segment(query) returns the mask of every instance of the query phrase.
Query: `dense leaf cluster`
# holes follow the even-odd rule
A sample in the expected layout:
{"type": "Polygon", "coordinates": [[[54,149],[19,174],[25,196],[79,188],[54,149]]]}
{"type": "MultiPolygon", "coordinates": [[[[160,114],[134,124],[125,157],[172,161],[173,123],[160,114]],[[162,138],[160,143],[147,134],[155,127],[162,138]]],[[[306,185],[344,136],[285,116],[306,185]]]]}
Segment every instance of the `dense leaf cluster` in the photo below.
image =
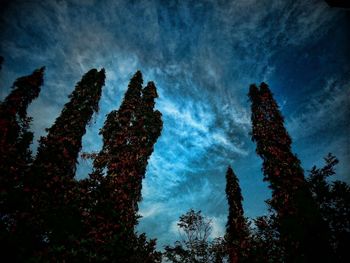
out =
{"type": "MultiPolygon", "coordinates": [[[[89,192],[95,202],[90,202],[92,214],[86,217],[87,223],[92,226],[88,235],[93,236],[97,242],[93,245],[97,249],[102,248],[101,254],[114,254],[118,251],[123,254],[124,262],[135,262],[127,257],[127,255],[134,255],[133,249],[135,237],[135,229],[138,219],[138,203],[141,199],[142,180],[145,175],[148,159],[153,151],[153,146],[160,134],[162,127],[161,115],[159,111],[154,110],[154,99],[158,97],[154,83],[150,82],[142,89],[142,74],[138,71],[131,79],[123,101],[118,111],[113,111],[109,114],[101,131],[103,138],[103,148],[94,160],[94,170],[89,179],[96,183],[89,192]],[[105,250],[105,243],[113,244],[109,250],[105,250]],[[106,177],[101,176],[106,169],[106,177]]],[[[152,262],[159,257],[158,253],[142,257],[146,261],[152,262]]]]}
{"type": "Polygon", "coordinates": [[[255,85],[251,85],[249,95],[252,105],[252,140],[257,143],[256,153],[263,159],[263,171],[265,176],[265,180],[269,181],[272,192],[272,198],[269,203],[273,209],[275,209],[278,220],[278,229],[281,235],[281,241],[285,249],[287,262],[331,262],[332,258],[332,254],[329,245],[329,231],[327,226],[322,218],[318,207],[311,194],[298,158],[291,152],[291,140],[284,126],[284,120],[276,102],[267,84],[262,83],[259,88],[255,85]]]}
{"type": "MultiPolygon", "coordinates": [[[[87,72],[76,86],[55,123],[47,130],[48,134],[40,139],[37,155],[33,158],[30,150],[33,134],[29,129],[31,118],[27,116],[27,107],[39,95],[43,81],[44,67],[16,80],[10,93],[0,105],[0,230],[1,254],[4,259],[11,258],[11,262],[93,262],[152,263],[161,261],[161,253],[155,250],[156,240],[148,240],[145,234],[138,234],[135,229],[139,219],[138,204],[141,200],[142,181],[145,176],[148,160],[161,133],[163,125],[161,113],[153,108],[158,94],[154,83],[149,81],[144,88],[141,71],[137,71],[131,79],[120,108],[109,113],[100,132],[104,140],[101,152],[83,155],[93,159],[93,172],[85,179],[79,181],[75,177],[77,158],[82,146],[82,137],[93,114],[98,111],[98,106],[105,80],[105,71],[93,69],[87,72]]],[[[347,246],[350,242],[350,186],[344,182],[329,180],[335,173],[336,157],[330,154],[325,159],[326,165],[322,168],[313,167],[306,179],[300,161],[291,149],[291,139],[284,126],[284,119],[268,86],[263,82],[259,87],[251,85],[249,93],[252,112],[252,139],[257,145],[256,152],[263,160],[264,180],[269,182],[273,197],[267,201],[270,214],[249,221],[245,218],[242,203],[243,199],[238,179],[230,166],[226,173],[226,195],[228,203],[228,217],[225,236],[212,240],[212,221],[193,209],[180,217],[178,224],[182,240],[164,248],[163,258],[168,262],[183,263],[228,262],[232,263],[349,262],[350,258],[347,246]]]]}
{"type": "Polygon", "coordinates": [[[180,241],[176,241],[174,245],[165,247],[164,257],[168,262],[179,263],[198,263],[217,262],[221,262],[226,255],[225,242],[222,238],[215,239],[212,241],[208,240],[212,231],[212,221],[201,214],[201,211],[196,212],[191,208],[187,213],[179,217],[178,225],[182,238],[180,241]]]}
{"type": "Polygon", "coordinates": [[[258,217],[249,222],[244,216],[242,204],[243,199],[237,177],[230,166],[226,174],[226,193],[228,204],[228,218],[226,226],[226,235],[213,241],[206,239],[193,239],[194,233],[201,233],[199,226],[206,222],[208,230],[212,225],[203,216],[191,210],[181,217],[178,225],[187,235],[180,241],[175,242],[174,246],[166,246],[164,256],[169,262],[225,262],[236,263],[240,262],[265,263],[314,262],[350,262],[350,254],[347,249],[350,239],[350,186],[344,182],[336,181],[330,183],[328,178],[336,173],[334,167],[339,161],[330,153],[325,159],[326,164],[322,169],[313,167],[308,178],[304,178],[304,172],[297,157],[291,151],[291,139],[284,126],[284,120],[269,87],[264,82],[259,87],[252,85],[249,92],[252,110],[252,140],[257,143],[256,153],[263,159],[264,180],[269,182],[272,190],[272,199],[265,201],[269,207],[269,214],[258,217]]]}
{"type": "MultiPolygon", "coordinates": [[[[35,70],[31,75],[22,77],[16,80],[12,87],[12,91],[0,105],[0,201],[0,237],[5,246],[1,246],[4,252],[12,251],[16,250],[15,245],[23,240],[16,234],[20,231],[25,233],[25,229],[21,229],[20,223],[26,220],[27,215],[24,210],[26,202],[24,200],[25,195],[28,190],[24,185],[26,175],[32,160],[31,153],[29,146],[32,142],[33,134],[29,129],[31,118],[27,116],[27,109],[29,104],[39,95],[43,81],[44,68],[35,70]],[[14,250],[9,249],[14,247],[14,250]]],[[[19,251],[24,250],[20,246],[19,251]]]]}
{"type": "Polygon", "coordinates": [[[315,165],[310,171],[310,175],[307,180],[315,200],[320,208],[322,216],[328,224],[331,232],[331,237],[330,241],[333,249],[335,252],[334,262],[350,262],[350,254],[348,248],[348,244],[350,244],[350,188],[348,184],[339,180],[331,181],[330,182],[329,177],[335,175],[335,166],[339,161],[334,155],[329,154],[324,158],[325,162],[324,167],[318,169],[315,165]]]}
{"type": "Polygon", "coordinates": [[[135,231],[138,217],[137,212],[138,203],[141,199],[141,188],[148,160],[153,151],[153,146],[162,131],[161,113],[154,110],[154,99],[158,96],[153,81],[142,90],[142,72],[137,72],[131,81],[120,109],[109,114],[101,132],[104,140],[103,148],[94,161],[94,171],[86,180],[75,180],[77,158],[82,146],[82,137],[94,112],[98,112],[98,105],[105,79],[105,71],[93,69],[86,73],[76,87],[55,123],[48,130],[48,135],[40,139],[37,155],[33,160],[29,149],[33,136],[28,130],[30,118],[25,115],[30,102],[38,96],[43,82],[43,67],[29,76],[19,78],[14,84],[14,89],[0,106],[1,158],[1,198],[0,207],[2,255],[16,262],[160,262],[160,253],[155,251],[155,240],[148,240],[144,234],[139,235],[135,231]]]}
{"type": "Polygon", "coordinates": [[[229,255],[230,263],[246,262],[248,257],[249,251],[249,235],[248,224],[246,219],[244,215],[242,204],[243,199],[237,176],[234,173],[231,167],[228,167],[226,174],[226,194],[228,202],[229,208],[228,220],[226,226],[228,254],[229,255]]]}

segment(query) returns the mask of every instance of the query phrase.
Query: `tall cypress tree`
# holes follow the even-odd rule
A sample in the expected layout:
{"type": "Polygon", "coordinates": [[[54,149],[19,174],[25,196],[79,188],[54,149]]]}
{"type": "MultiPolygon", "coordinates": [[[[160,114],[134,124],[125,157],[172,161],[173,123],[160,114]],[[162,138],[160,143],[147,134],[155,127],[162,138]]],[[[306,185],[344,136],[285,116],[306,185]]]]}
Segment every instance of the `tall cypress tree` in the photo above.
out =
{"type": "Polygon", "coordinates": [[[18,234],[19,230],[19,222],[23,216],[22,209],[25,202],[24,195],[25,188],[23,187],[24,177],[27,170],[32,160],[31,153],[29,147],[33,138],[33,133],[29,131],[29,126],[31,118],[27,116],[27,108],[32,101],[37,98],[40,92],[43,81],[44,67],[36,70],[30,75],[19,78],[13,84],[11,92],[0,105],[0,190],[1,194],[0,203],[0,230],[1,234],[0,237],[3,251],[2,255],[6,258],[5,254],[15,254],[22,250],[21,238],[18,234]]]}
{"type": "MultiPolygon", "coordinates": [[[[11,153],[19,154],[16,145],[21,144],[28,140],[29,134],[25,134],[28,132],[28,128],[31,118],[27,117],[27,108],[32,101],[37,98],[40,92],[43,81],[44,67],[36,70],[30,75],[22,77],[16,80],[12,87],[12,91],[11,92],[0,105],[0,149],[2,157],[1,168],[2,169],[9,165],[8,161],[14,157],[8,155],[11,153]]],[[[1,172],[4,176],[6,173],[1,172]]]]}
{"type": "Polygon", "coordinates": [[[108,115],[101,133],[103,137],[104,146],[94,162],[94,171],[91,175],[91,179],[99,178],[99,185],[96,189],[99,199],[98,204],[93,209],[94,216],[89,218],[95,222],[90,222],[92,229],[90,233],[98,243],[111,244],[109,251],[101,251],[109,247],[104,245],[98,253],[111,254],[115,257],[122,258],[128,262],[135,249],[135,243],[139,242],[134,232],[138,217],[138,203],[141,199],[142,180],[145,174],[148,159],[153,150],[153,146],[160,134],[162,128],[161,113],[154,110],[154,100],[157,96],[156,88],[151,81],[146,88],[142,89],[142,75],[139,70],[131,79],[123,101],[118,111],[113,111],[108,115]],[[107,173],[106,177],[100,176],[105,168],[107,173]]]}
{"type": "Polygon", "coordinates": [[[41,175],[46,176],[51,180],[53,175],[72,179],[75,174],[75,170],[78,154],[82,146],[82,137],[86,131],[86,126],[91,119],[93,113],[98,111],[98,105],[105,79],[105,70],[97,71],[96,69],[92,69],[83,76],[81,81],[77,83],[75,89],[69,97],[70,101],[66,103],[60,115],[52,126],[48,130],[47,136],[40,139],[40,144],[38,148],[38,152],[33,167],[34,169],[38,169],[42,171],[41,175]]]}
{"type": "Polygon", "coordinates": [[[121,234],[117,239],[126,240],[132,236],[134,228],[137,222],[135,210],[137,195],[140,191],[141,181],[143,179],[137,176],[137,171],[136,158],[138,151],[138,146],[137,135],[141,130],[139,119],[141,103],[141,94],[143,81],[141,72],[137,71],[130,81],[122,103],[118,111],[113,111],[108,115],[104,126],[101,131],[104,143],[101,151],[94,162],[95,173],[100,173],[105,167],[107,171],[107,176],[105,181],[102,185],[106,196],[105,200],[100,202],[101,208],[99,209],[104,220],[98,222],[98,232],[102,235],[99,239],[111,242],[116,234],[121,234]],[[112,210],[104,209],[107,205],[112,210]],[[105,234],[109,231],[109,235],[105,234]]]}
{"type": "MultiPolygon", "coordinates": [[[[141,72],[137,71],[130,81],[122,103],[118,111],[113,111],[108,114],[103,128],[101,129],[100,133],[103,137],[103,147],[102,149],[94,161],[94,168],[95,172],[100,172],[109,165],[112,164],[118,163],[117,159],[122,158],[120,151],[116,150],[122,146],[129,148],[135,148],[130,144],[132,143],[131,138],[134,139],[135,127],[138,124],[136,120],[139,113],[141,104],[142,76],[141,72]]],[[[109,174],[114,170],[109,167],[107,173],[109,174]]]]}
{"type": "Polygon", "coordinates": [[[1,197],[0,205],[1,213],[6,213],[5,211],[16,209],[16,206],[18,193],[13,193],[22,186],[23,174],[31,160],[31,153],[28,146],[32,143],[33,134],[28,129],[31,118],[27,116],[27,108],[32,101],[37,98],[40,92],[43,81],[44,67],[36,70],[30,75],[19,78],[13,84],[11,92],[0,105],[0,177],[1,197]]]}
{"type": "Polygon", "coordinates": [[[86,126],[91,119],[93,113],[98,111],[98,105],[105,79],[105,73],[104,68],[100,71],[93,69],[86,73],[76,85],[75,89],[69,97],[70,101],[66,103],[60,115],[52,126],[48,131],[47,137],[41,137],[36,158],[33,163],[31,170],[26,182],[29,189],[32,201],[30,205],[34,207],[30,212],[33,220],[44,238],[52,247],[65,245],[75,239],[74,234],[78,233],[80,229],[79,201],[76,195],[76,182],[74,179],[78,154],[82,146],[82,137],[86,131],[86,126]]]}
{"type": "Polygon", "coordinates": [[[286,262],[331,262],[331,254],[328,242],[329,237],[327,228],[320,215],[319,210],[313,199],[304,177],[303,170],[301,167],[299,159],[291,152],[291,139],[284,127],[284,120],[269,88],[265,83],[262,83],[259,88],[255,85],[251,85],[249,95],[251,101],[252,113],[252,140],[257,142],[257,147],[256,152],[263,160],[263,164],[264,180],[269,181],[272,192],[271,206],[276,210],[279,223],[279,230],[281,234],[281,242],[285,245],[287,255],[286,262]]]}
{"type": "Polygon", "coordinates": [[[147,164],[147,158],[151,155],[153,151],[153,147],[161,133],[163,125],[162,118],[161,120],[162,114],[158,110],[154,110],[155,103],[155,99],[158,98],[158,95],[154,82],[150,81],[147,85],[142,91],[142,107],[144,122],[144,130],[145,134],[141,139],[144,144],[143,148],[144,147],[146,151],[144,157],[148,157],[141,160],[141,166],[142,167],[141,173],[144,175],[147,164]]]}
{"type": "Polygon", "coordinates": [[[227,247],[229,258],[230,263],[247,262],[247,257],[249,237],[249,232],[242,205],[243,198],[242,197],[238,179],[234,173],[230,165],[227,170],[226,177],[226,194],[228,202],[229,207],[229,211],[228,220],[226,225],[227,247]]]}

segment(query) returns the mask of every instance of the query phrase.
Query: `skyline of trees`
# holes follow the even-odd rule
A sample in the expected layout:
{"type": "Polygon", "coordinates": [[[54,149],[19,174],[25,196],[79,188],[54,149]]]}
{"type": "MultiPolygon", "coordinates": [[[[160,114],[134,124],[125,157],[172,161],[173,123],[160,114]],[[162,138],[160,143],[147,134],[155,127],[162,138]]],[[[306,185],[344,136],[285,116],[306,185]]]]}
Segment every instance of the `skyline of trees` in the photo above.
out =
{"type": "Polygon", "coordinates": [[[330,183],[328,178],[335,174],[336,157],[330,154],[325,159],[326,165],[322,168],[314,167],[307,178],[298,158],[291,150],[292,141],[284,125],[284,119],[270,89],[267,84],[251,85],[249,91],[251,105],[252,139],[256,144],[256,152],[263,160],[264,181],[269,182],[273,197],[268,201],[269,214],[249,220],[245,217],[242,203],[243,199],[238,178],[231,167],[227,167],[225,192],[228,205],[228,214],[225,235],[212,240],[210,236],[212,228],[210,219],[192,209],[180,217],[178,226],[184,233],[182,240],[175,242],[173,246],[165,246],[163,254],[156,250],[156,240],[149,240],[144,233],[137,233],[136,227],[140,218],[138,205],[142,198],[142,181],[145,177],[148,162],[163,128],[162,115],[155,107],[155,100],[158,96],[155,84],[151,81],[143,88],[142,72],[137,71],[131,79],[119,109],[109,112],[99,134],[103,136],[103,145],[99,153],[90,156],[93,160],[93,169],[89,176],[80,180],[75,179],[77,159],[82,146],[82,139],[92,115],[97,112],[105,77],[105,69],[88,71],[76,85],[60,115],[48,130],[48,134],[40,139],[37,154],[33,158],[30,148],[34,135],[29,129],[31,118],[27,116],[28,105],[38,97],[43,83],[44,67],[15,81],[11,92],[0,105],[1,171],[0,230],[1,252],[19,262],[66,262],[161,262],[162,256],[170,262],[228,262],[232,263],[253,262],[346,262],[350,259],[345,244],[350,241],[350,188],[346,183],[338,181],[330,183]]]}
{"type": "Polygon", "coordinates": [[[93,69],[87,72],[77,84],[59,116],[51,127],[45,137],[40,138],[36,156],[32,157],[29,148],[34,134],[28,131],[30,119],[26,113],[28,106],[39,94],[43,79],[44,67],[29,75],[18,79],[13,86],[13,90],[0,106],[1,136],[1,205],[0,209],[1,229],[1,251],[5,258],[11,258],[15,261],[22,262],[32,261],[37,262],[57,261],[92,262],[137,262],[142,258],[144,262],[160,262],[160,253],[155,250],[155,240],[148,240],[145,234],[137,234],[134,229],[138,222],[138,203],[141,199],[142,180],[145,175],[148,159],[153,151],[153,146],[162,131],[161,112],[154,110],[155,100],[158,96],[154,83],[150,82],[142,89],[142,74],[138,71],[131,80],[123,102],[119,110],[110,113],[101,132],[106,143],[94,162],[95,169],[88,179],[79,180],[75,178],[77,159],[82,146],[82,138],[86,131],[86,126],[92,118],[92,114],[98,112],[98,105],[105,80],[105,71],[93,69]],[[101,168],[98,162],[104,158],[101,168]]]}

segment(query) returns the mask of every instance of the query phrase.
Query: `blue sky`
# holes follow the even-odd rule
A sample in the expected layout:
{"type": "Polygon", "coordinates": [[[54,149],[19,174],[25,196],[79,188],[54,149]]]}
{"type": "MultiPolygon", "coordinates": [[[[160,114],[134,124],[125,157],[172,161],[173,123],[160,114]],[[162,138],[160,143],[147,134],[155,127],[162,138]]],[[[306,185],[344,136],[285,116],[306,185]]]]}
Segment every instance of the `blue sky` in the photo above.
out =
{"type": "MultiPolygon", "coordinates": [[[[246,216],[254,218],[267,212],[264,200],[270,196],[267,183],[262,182],[261,162],[255,153],[255,145],[250,138],[250,107],[247,96],[249,84],[265,81],[270,85],[285,117],[286,126],[293,140],[293,150],[301,160],[306,171],[316,164],[321,166],[323,157],[330,151],[340,159],[337,178],[349,182],[350,145],[349,141],[350,91],[350,23],[349,12],[331,8],[322,0],[288,0],[176,1],[66,0],[48,1],[33,0],[10,2],[4,6],[0,18],[0,54],[6,59],[0,74],[1,98],[5,97],[16,77],[28,74],[40,66],[46,65],[45,83],[39,98],[30,105],[29,112],[34,118],[32,125],[36,140],[45,134],[45,128],[50,127],[82,74],[92,68],[106,68],[107,78],[100,104],[100,112],[93,120],[83,140],[83,151],[98,151],[102,144],[98,133],[108,112],[118,108],[130,78],[139,68],[143,73],[145,83],[153,79],[160,93],[156,106],[163,114],[164,128],[149,162],[146,178],[143,182],[143,200],[140,205],[141,220],[137,229],[152,238],[158,238],[158,248],[179,238],[176,224],[178,217],[189,209],[201,210],[214,221],[213,237],[223,234],[227,216],[227,205],[225,197],[225,173],[227,166],[231,165],[239,178],[243,196],[246,216]]],[[[77,177],[82,178],[91,170],[91,162],[80,160],[77,177]]]]}

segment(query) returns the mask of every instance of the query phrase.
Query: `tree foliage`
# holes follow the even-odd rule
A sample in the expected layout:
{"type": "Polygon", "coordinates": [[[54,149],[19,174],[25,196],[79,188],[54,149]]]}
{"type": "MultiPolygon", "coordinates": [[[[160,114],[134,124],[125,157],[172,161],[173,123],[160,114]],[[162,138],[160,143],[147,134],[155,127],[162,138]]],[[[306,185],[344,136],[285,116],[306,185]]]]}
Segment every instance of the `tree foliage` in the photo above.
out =
{"type": "Polygon", "coordinates": [[[270,202],[272,208],[276,210],[279,224],[278,227],[281,234],[281,241],[286,250],[286,262],[309,262],[313,261],[326,262],[330,262],[332,257],[329,242],[329,232],[326,225],[322,219],[318,208],[312,197],[311,193],[305,180],[299,159],[291,152],[291,139],[284,127],[284,120],[276,102],[267,84],[262,83],[259,88],[255,85],[251,85],[249,95],[252,105],[252,140],[257,142],[256,152],[263,160],[263,164],[264,180],[270,181],[270,186],[272,190],[272,198],[270,202]]]}
{"type": "Polygon", "coordinates": [[[234,173],[230,165],[227,170],[226,177],[226,193],[229,209],[228,220],[226,225],[227,241],[227,247],[230,263],[246,262],[248,257],[249,251],[249,231],[247,221],[244,215],[242,204],[243,199],[237,176],[234,173]]]}
{"type": "Polygon", "coordinates": [[[339,180],[331,181],[328,179],[336,174],[335,167],[339,161],[335,156],[330,153],[324,158],[326,164],[321,168],[317,168],[315,165],[310,171],[310,175],[307,180],[314,198],[321,209],[321,213],[324,219],[328,224],[331,231],[331,243],[335,253],[335,262],[350,262],[350,254],[348,250],[348,245],[350,242],[350,188],[348,184],[339,180]]]}
{"type": "MultiPolygon", "coordinates": [[[[136,262],[129,255],[135,256],[134,247],[136,241],[141,239],[135,233],[135,227],[138,222],[138,203],[141,199],[142,180],[145,175],[148,159],[153,151],[153,146],[160,135],[162,124],[160,112],[154,110],[154,99],[158,96],[153,82],[148,83],[146,87],[142,89],[142,74],[138,70],[131,80],[119,110],[110,112],[100,133],[103,137],[103,148],[94,160],[94,170],[90,177],[90,181],[94,183],[93,189],[89,192],[97,202],[90,208],[94,217],[90,213],[86,219],[86,224],[89,228],[88,238],[93,236],[94,250],[102,250],[97,254],[111,255],[111,258],[118,258],[126,262],[136,262]],[[112,245],[109,247],[105,246],[106,242],[112,245]],[[105,169],[107,176],[102,176],[105,169]]],[[[159,254],[149,250],[149,254],[142,259],[159,260],[159,254]]],[[[154,250],[155,241],[150,241],[154,250]]]]}
{"type": "Polygon", "coordinates": [[[174,246],[166,246],[164,254],[165,259],[174,263],[199,263],[222,262],[226,254],[225,247],[225,241],[221,237],[210,242],[209,237],[212,231],[212,221],[201,214],[201,210],[197,212],[191,209],[185,214],[180,216],[180,218],[178,222],[179,232],[181,236],[181,240],[175,242],[174,246]]]}
{"type": "Polygon", "coordinates": [[[78,154],[82,146],[82,137],[86,131],[86,127],[92,116],[92,114],[98,110],[98,104],[101,94],[103,84],[104,86],[105,73],[103,69],[99,72],[94,68],[84,75],[69,97],[70,101],[66,103],[60,115],[48,131],[47,136],[40,139],[37,154],[24,185],[27,189],[29,202],[28,213],[31,214],[30,222],[37,227],[36,232],[41,231],[41,235],[45,236],[46,242],[50,243],[54,248],[59,247],[65,249],[70,246],[75,241],[80,230],[80,222],[78,201],[76,197],[76,181],[74,180],[75,170],[78,154]]]}
{"type": "Polygon", "coordinates": [[[285,262],[285,254],[284,249],[280,241],[280,234],[278,230],[278,227],[276,215],[271,210],[268,215],[258,217],[253,220],[253,227],[251,230],[252,233],[250,242],[251,242],[250,250],[248,256],[249,262],[264,263],[281,263],[285,262]]]}
{"type": "Polygon", "coordinates": [[[4,255],[15,253],[17,245],[22,251],[21,237],[17,236],[19,227],[17,223],[23,219],[26,215],[23,210],[24,196],[23,190],[27,190],[23,187],[25,175],[32,161],[31,152],[29,148],[33,138],[33,134],[29,129],[31,118],[27,116],[27,109],[29,104],[39,95],[43,81],[44,67],[36,70],[30,75],[18,78],[13,84],[11,92],[0,105],[0,196],[0,233],[0,237],[3,244],[1,247],[4,255]]]}
{"type": "Polygon", "coordinates": [[[75,177],[77,158],[82,146],[82,137],[86,131],[86,126],[91,119],[93,113],[98,111],[98,104],[105,78],[105,71],[93,69],[86,73],[76,86],[67,103],[51,128],[47,129],[48,135],[40,139],[37,155],[33,162],[29,148],[32,136],[24,140],[30,119],[26,115],[26,110],[30,102],[38,96],[42,84],[43,68],[29,76],[18,79],[14,85],[14,89],[1,105],[0,109],[1,133],[1,170],[2,189],[1,194],[1,243],[8,243],[1,250],[15,261],[26,262],[139,262],[160,262],[161,254],[155,251],[155,240],[147,240],[145,234],[137,234],[134,228],[137,222],[138,203],[141,199],[141,188],[148,160],[153,151],[153,146],[161,132],[162,126],[161,113],[154,109],[154,99],[158,96],[153,82],[148,83],[147,87],[142,88],[142,74],[138,71],[130,85],[119,111],[113,111],[107,118],[105,126],[102,130],[105,145],[95,160],[95,171],[86,179],[78,181],[75,177]],[[14,204],[8,197],[14,190],[19,201],[14,204]],[[21,157],[25,162],[25,170],[23,162],[18,162],[21,157]],[[9,183],[20,178],[21,182],[9,183]],[[103,175],[103,169],[107,169],[107,175],[103,175]]]}
{"type": "MultiPolygon", "coordinates": [[[[82,146],[82,137],[93,114],[98,111],[98,105],[105,79],[105,71],[93,69],[87,72],[76,86],[55,123],[48,130],[48,135],[40,139],[37,155],[34,159],[29,148],[34,135],[29,129],[31,118],[27,116],[27,107],[39,95],[43,81],[44,67],[29,75],[16,80],[10,93],[0,105],[0,231],[1,253],[4,258],[12,258],[14,262],[101,262],[148,263],[161,262],[162,254],[156,251],[156,241],[136,232],[139,217],[138,205],[142,198],[141,192],[149,158],[163,128],[162,115],[155,107],[155,100],[158,96],[155,84],[149,81],[144,88],[141,71],[137,71],[131,79],[120,108],[109,113],[100,132],[103,138],[103,146],[99,152],[84,155],[93,159],[93,172],[86,178],[80,181],[75,178],[77,158],[82,146]]],[[[284,119],[268,86],[264,82],[259,86],[251,85],[249,95],[252,105],[252,138],[257,144],[256,152],[263,160],[264,180],[269,182],[273,197],[267,201],[270,214],[254,219],[252,224],[245,218],[242,203],[243,199],[238,179],[230,166],[226,171],[226,195],[229,207],[225,236],[212,239],[212,222],[199,211],[190,210],[180,217],[178,224],[181,240],[175,242],[173,246],[166,246],[163,255],[167,262],[184,263],[260,262],[264,263],[301,262],[350,262],[347,246],[350,241],[350,186],[346,183],[332,179],[338,159],[330,153],[325,159],[325,166],[321,168],[313,167],[308,178],[304,179],[304,172],[297,157],[291,150],[291,139],[284,126],[284,119]]]]}

